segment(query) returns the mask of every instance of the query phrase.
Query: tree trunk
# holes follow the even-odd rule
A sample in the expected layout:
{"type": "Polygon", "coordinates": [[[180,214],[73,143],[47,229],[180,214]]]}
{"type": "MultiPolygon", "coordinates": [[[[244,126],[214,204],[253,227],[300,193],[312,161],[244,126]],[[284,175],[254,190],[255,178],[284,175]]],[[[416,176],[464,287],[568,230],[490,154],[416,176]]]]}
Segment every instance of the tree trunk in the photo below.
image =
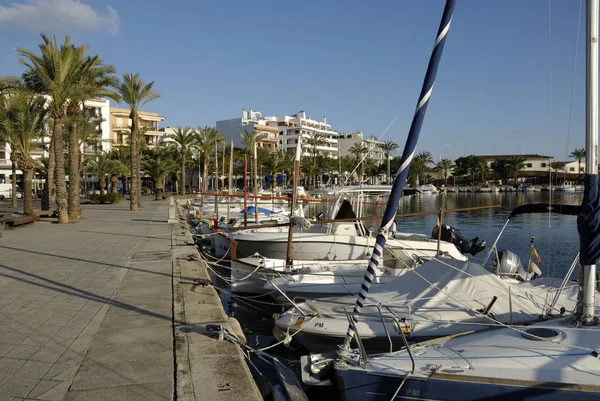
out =
{"type": "Polygon", "coordinates": [[[162,200],[163,194],[163,190],[162,185],[158,182],[155,181],[154,183],[155,187],[155,200],[160,201],[158,200],[162,200]]]}
{"type": "Polygon", "coordinates": [[[69,127],[69,178],[70,178],[68,190],[68,201],[69,219],[81,219],[80,193],[80,160],[79,162],[80,154],[79,143],[77,133],[77,124],[73,122],[69,127]]]}
{"type": "Polygon", "coordinates": [[[24,192],[23,194],[24,198],[23,211],[26,216],[33,216],[33,201],[31,188],[33,179],[33,169],[25,168],[27,167],[22,167],[23,175],[23,180],[24,192]]]}
{"type": "Polygon", "coordinates": [[[99,176],[99,184],[100,192],[100,196],[104,196],[105,194],[106,181],[106,177],[105,177],[100,178],[99,176]]]}
{"type": "Polygon", "coordinates": [[[390,159],[388,154],[387,159],[387,183],[390,184],[392,180],[391,179],[391,172],[390,159]]]}
{"type": "Polygon", "coordinates": [[[142,186],[141,165],[141,146],[138,142],[137,156],[136,154],[138,179],[137,194],[138,194],[137,199],[138,210],[142,209],[142,204],[141,200],[142,196],[142,186]]]}
{"type": "Polygon", "coordinates": [[[182,168],[181,175],[182,189],[181,194],[184,195],[185,195],[186,191],[185,189],[186,185],[185,186],[186,181],[186,177],[185,166],[186,163],[185,152],[181,152],[182,160],[182,168]]]}
{"type": "Polygon", "coordinates": [[[130,162],[131,176],[130,199],[130,211],[139,211],[139,203],[138,199],[139,195],[138,191],[139,177],[139,171],[137,168],[137,160],[138,148],[137,133],[138,129],[137,124],[137,113],[133,109],[130,114],[130,117],[132,121],[130,136],[130,162]]]}
{"type": "Polygon", "coordinates": [[[50,144],[48,165],[47,174],[47,180],[46,185],[48,189],[48,210],[50,207],[50,205],[54,205],[56,201],[56,195],[55,172],[56,165],[55,150],[55,143],[53,138],[51,138],[50,144]]]}
{"type": "Polygon", "coordinates": [[[12,167],[11,178],[11,190],[12,194],[11,199],[11,208],[17,208],[17,195],[16,172],[16,165],[17,161],[15,156],[14,158],[14,150],[11,146],[11,163],[12,167]]]}
{"type": "Polygon", "coordinates": [[[117,188],[118,180],[117,176],[113,175],[110,177],[111,189],[111,193],[116,194],[117,192],[117,188]]]}
{"type": "Polygon", "coordinates": [[[208,158],[206,154],[204,155],[203,166],[203,173],[202,188],[202,192],[204,193],[206,192],[206,188],[208,176],[208,169],[207,160],[208,158]]]}
{"type": "Polygon", "coordinates": [[[53,135],[55,160],[56,164],[55,166],[56,188],[56,203],[58,211],[58,222],[61,224],[69,224],[67,186],[65,176],[63,145],[63,128],[62,123],[59,118],[54,118],[54,130],[53,135]]]}

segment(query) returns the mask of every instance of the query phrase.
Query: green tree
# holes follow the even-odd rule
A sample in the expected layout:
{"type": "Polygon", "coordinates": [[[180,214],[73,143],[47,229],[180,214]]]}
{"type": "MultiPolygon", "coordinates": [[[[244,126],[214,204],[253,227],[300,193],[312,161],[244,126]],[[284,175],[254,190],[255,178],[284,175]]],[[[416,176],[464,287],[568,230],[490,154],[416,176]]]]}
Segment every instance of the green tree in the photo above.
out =
{"type": "Polygon", "coordinates": [[[63,138],[63,121],[66,109],[71,99],[76,93],[77,86],[82,76],[87,46],[78,47],[71,45],[69,36],[66,37],[62,45],[58,45],[55,37],[50,38],[42,33],[42,43],[39,47],[42,54],[38,55],[28,50],[20,48],[16,50],[24,57],[19,60],[27,69],[23,76],[27,85],[37,92],[49,97],[48,111],[53,120],[52,128],[51,151],[54,156],[54,166],[50,165],[50,170],[54,168],[56,183],[56,201],[58,212],[58,223],[69,223],[67,191],[64,166],[65,164],[63,138]]]}
{"type": "Polygon", "coordinates": [[[486,160],[482,158],[478,163],[477,167],[477,171],[480,175],[482,184],[486,182],[487,181],[487,177],[491,171],[491,169],[488,164],[486,160]]]}
{"type": "Polygon", "coordinates": [[[387,163],[387,171],[386,178],[389,184],[392,180],[391,171],[390,167],[390,163],[391,153],[400,147],[397,144],[392,141],[385,141],[379,145],[384,153],[387,163]]]}
{"type": "Polygon", "coordinates": [[[494,173],[494,176],[498,175],[504,179],[506,179],[508,174],[510,173],[510,169],[509,162],[508,160],[504,158],[494,160],[491,164],[491,168],[494,173]]]}
{"type": "Polygon", "coordinates": [[[422,151],[415,156],[411,164],[411,169],[415,168],[414,169],[416,176],[416,181],[418,182],[421,175],[428,171],[429,165],[434,162],[433,158],[430,152],[426,151],[422,151]]]}
{"type": "Polygon", "coordinates": [[[216,142],[222,142],[223,138],[221,133],[213,127],[206,126],[203,128],[198,126],[197,145],[196,145],[200,152],[203,160],[203,170],[202,189],[202,193],[206,193],[207,187],[209,161],[214,151],[216,142]]]}
{"type": "Polygon", "coordinates": [[[304,144],[309,147],[312,160],[312,169],[311,167],[312,174],[310,175],[312,182],[313,190],[316,186],[316,176],[320,171],[320,170],[317,164],[317,157],[320,153],[317,147],[323,147],[328,144],[327,139],[324,135],[318,132],[314,131],[305,136],[298,140],[302,140],[302,144],[304,144]]]}
{"type": "Polygon", "coordinates": [[[185,194],[186,176],[186,157],[189,151],[193,149],[197,144],[197,134],[191,128],[187,127],[182,128],[180,127],[175,130],[174,134],[169,137],[173,140],[173,144],[178,148],[181,156],[181,180],[182,186],[181,195],[185,194]]]}
{"type": "MultiPolygon", "coordinates": [[[[34,93],[24,90],[20,90],[10,96],[0,109],[0,132],[11,145],[11,158],[13,154],[23,173],[23,192],[24,200],[23,211],[25,215],[33,215],[32,182],[36,163],[32,156],[34,150],[39,146],[39,142],[43,135],[45,129],[47,112],[44,99],[34,93]]],[[[12,199],[16,199],[16,192],[13,191],[12,199]]]]}
{"type": "Polygon", "coordinates": [[[572,152],[571,153],[569,157],[573,158],[578,161],[576,162],[578,163],[577,170],[578,168],[577,178],[578,182],[579,182],[581,170],[581,164],[582,160],[584,160],[586,156],[586,150],[583,148],[579,148],[581,149],[576,149],[572,152]]]}
{"type": "Polygon", "coordinates": [[[358,166],[360,162],[360,177],[359,181],[362,182],[364,179],[364,161],[362,164],[361,162],[364,156],[368,153],[368,147],[361,142],[359,144],[358,142],[348,149],[348,150],[354,158],[355,162],[355,166],[358,166]]]}
{"type": "MultiPolygon", "coordinates": [[[[105,65],[98,55],[86,57],[81,63],[79,75],[73,89],[67,108],[67,118],[65,122],[68,127],[69,182],[68,193],[69,219],[81,219],[80,192],[81,187],[80,172],[80,147],[78,123],[85,112],[85,101],[98,97],[109,97],[119,102],[119,97],[112,88],[118,84],[117,78],[113,75],[116,70],[112,65],[105,65]]],[[[87,50],[87,46],[81,47],[87,50]]]]}
{"type": "Polygon", "coordinates": [[[161,95],[154,90],[154,81],[147,84],[139,78],[139,74],[124,74],[121,81],[115,88],[118,95],[130,108],[130,113],[129,118],[131,119],[130,136],[130,153],[131,157],[130,164],[131,181],[130,198],[130,211],[139,211],[141,202],[139,196],[141,189],[139,186],[140,181],[141,157],[138,140],[133,140],[138,138],[139,134],[139,121],[138,112],[140,107],[149,102],[158,99],[161,95]]]}
{"type": "Polygon", "coordinates": [[[121,169],[119,165],[118,161],[109,158],[108,155],[103,153],[85,159],[83,168],[85,172],[98,178],[99,182],[100,194],[104,196],[106,185],[106,178],[114,174],[118,174],[121,169]]]}
{"type": "Polygon", "coordinates": [[[131,172],[131,166],[130,147],[120,147],[113,150],[108,153],[108,157],[113,160],[116,160],[120,169],[116,174],[121,176],[123,193],[124,194],[126,193],[128,180],[130,176],[131,172]]]}
{"type": "Polygon", "coordinates": [[[454,165],[451,159],[448,159],[444,158],[439,161],[436,165],[436,171],[441,172],[443,176],[444,180],[444,185],[447,186],[447,179],[449,175],[452,171],[454,167],[454,165]]]}
{"type": "MultiPolygon", "coordinates": [[[[150,152],[148,157],[142,161],[142,165],[146,174],[152,179],[154,185],[155,195],[155,200],[162,200],[164,189],[164,180],[167,175],[175,171],[179,168],[183,169],[183,165],[180,165],[170,157],[169,153],[163,149],[158,148],[150,152]]],[[[183,158],[183,156],[180,152],[181,157],[183,158]]]]}
{"type": "Polygon", "coordinates": [[[516,183],[518,179],[519,172],[523,170],[525,167],[525,163],[524,163],[526,159],[525,156],[521,155],[514,155],[510,157],[507,160],[506,166],[508,167],[509,171],[513,173],[514,175],[514,182],[516,185],[516,183]]]}

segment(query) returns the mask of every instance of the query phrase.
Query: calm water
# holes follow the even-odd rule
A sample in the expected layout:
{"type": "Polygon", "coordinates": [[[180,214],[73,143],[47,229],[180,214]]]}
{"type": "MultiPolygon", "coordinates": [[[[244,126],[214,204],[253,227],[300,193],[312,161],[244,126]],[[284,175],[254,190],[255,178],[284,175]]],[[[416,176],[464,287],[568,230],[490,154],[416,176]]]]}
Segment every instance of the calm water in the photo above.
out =
{"type": "MultiPolygon", "coordinates": [[[[473,207],[500,205],[500,207],[474,211],[450,213],[444,215],[443,222],[459,229],[464,236],[470,239],[476,237],[486,240],[488,247],[495,240],[511,211],[517,206],[529,203],[548,203],[550,195],[552,204],[565,204],[580,205],[584,193],[569,193],[533,192],[531,193],[504,193],[490,194],[472,193],[438,194],[404,197],[400,202],[399,213],[409,213],[473,207]]],[[[527,262],[531,236],[535,236],[535,245],[543,262],[539,264],[543,273],[562,278],[578,252],[579,244],[575,216],[564,216],[556,215],[549,218],[547,214],[521,215],[514,218],[508,226],[498,244],[498,250],[508,249],[520,256],[525,266],[527,262]]],[[[282,313],[283,307],[274,303],[270,298],[242,297],[229,296],[227,292],[223,292],[222,297],[224,307],[228,314],[238,319],[248,338],[249,345],[256,347],[263,347],[272,343],[273,313],[282,313]]],[[[429,234],[436,223],[436,214],[397,219],[397,231],[429,234]]],[[[299,363],[298,359],[305,351],[298,349],[294,350],[281,346],[268,351],[277,356],[293,369],[298,371],[299,363]]],[[[311,389],[308,394],[311,400],[327,398],[336,399],[334,394],[325,394],[323,389],[311,389]]],[[[265,386],[265,377],[273,379],[273,372],[259,361],[255,360],[264,375],[258,381],[261,388],[265,386]]],[[[305,212],[308,218],[316,215],[324,206],[306,206],[305,212]]],[[[368,206],[363,215],[375,215],[375,206],[368,206]]],[[[487,248],[471,260],[478,260],[485,255],[487,248]]],[[[375,222],[367,222],[370,229],[375,229],[375,222]]],[[[217,284],[227,287],[227,283],[222,281],[217,284]]],[[[227,274],[227,269],[222,269],[220,274],[227,274]]]]}

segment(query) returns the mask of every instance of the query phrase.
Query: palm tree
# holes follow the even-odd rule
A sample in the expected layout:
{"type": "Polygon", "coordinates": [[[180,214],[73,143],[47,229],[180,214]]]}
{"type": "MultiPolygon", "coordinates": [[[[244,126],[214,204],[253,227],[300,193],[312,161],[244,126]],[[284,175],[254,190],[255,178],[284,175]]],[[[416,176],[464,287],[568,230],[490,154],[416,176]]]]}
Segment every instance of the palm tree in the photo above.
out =
{"type": "Polygon", "coordinates": [[[97,56],[89,56],[83,61],[77,82],[74,88],[67,108],[68,126],[69,182],[68,194],[69,218],[74,219],[81,219],[80,192],[81,183],[80,178],[80,148],[78,128],[79,117],[84,113],[85,101],[89,100],[95,97],[109,97],[118,102],[121,98],[111,89],[118,85],[118,80],[113,74],[116,72],[115,67],[111,65],[105,65],[101,59],[97,56]]]}
{"type": "MultiPolygon", "coordinates": [[[[19,78],[11,77],[0,77],[0,122],[8,118],[9,101],[18,91],[21,82],[19,78]]],[[[17,208],[17,197],[13,194],[16,194],[16,186],[17,154],[12,149],[10,133],[5,128],[0,131],[0,141],[7,143],[11,148],[10,161],[11,159],[11,179],[12,187],[11,191],[13,195],[11,198],[11,208],[17,208]]]]}
{"type": "Polygon", "coordinates": [[[154,185],[155,195],[155,200],[162,200],[164,188],[163,182],[167,175],[177,170],[179,166],[169,155],[165,149],[157,149],[150,152],[149,157],[142,161],[142,165],[146,174],[152,179],[154,185]]]}
{"type": "Polygon", "coordinates": [[[558,181],[558,172],[565,169],[566,165],[566,162],[562,162],[556,161],[550,163],[550,167],[556,171],[555,178],[555,183],[559,182],[558,181]]]}
{"type": "Polygon", "coordinates": [[[436,171],[441,172],[444,178],[444,186],[447,186],[447,179],[450,172],[451,174],[453,167],[454,169],[453,161],[450,159],[446,159],[444,158],[439,161],[436,165],[436,171]]]}
{"type": "MultiPolygon", "coordinates": [[[[313,190],[316,186],[316,175],[320,170],[317,166],[317,157],[319,153],[318,147],[322,147],[327,145],[327,138],[322,134],[318,132],[314,132],[309,133],[307,137],[303,140],[305,144],[310,147],[310,151],[312,158],[312,167],[311,171],[314,173],[311,175],[313,190]]],[[[301,141],[301,138],[297,139],[301,141]]]]}
{"type": "Polygon", "coordinates": [[[353,145],[353,146],[349,148],[349,152],[353,155],[356,161],[356,165],[360,164],[360,170],[361,172],[359,181],[362,182],[364,174],[364,164],[366,163],[361,163],[363,156],[367,154],[369,150],[367,146],[360,142],[358,142],[353,145]]]}
{"type": "Polygon", "coordinates": [[[102,153],[94,157],[91,157],[85,160],[83,169],[87,173],[97,177],[99,181],[100,195],[104,195],[106,186],[106,178],[114,174],[118,174],[120,167],[117,161],[109,158],[107,154],[102,153]]]}
{"type": "Polygon", "coordinates": [[[24,74],[25,83],[37,92],[49,97],[48,111],[53,120],[51,146],[54,156],[54,166],[49,165],[51,171],[54,167],[56,182],[56,201],[58,212],[58,223],[69,223],[68,209],[67,186],[65,181],[63,134],[63,120],[68,103],[75,93],[75,89],[81,77],[85,63],[85,54],[87,50],[87,46],[76,47],[70,44],[70,37],[67,35],[62,45],[58,45],[55,37],[50,38],[42,33],[42,43],[39,47],[42,55],[36,54],[28,50],[20,48],[16,50],[23,56],[19,61],[29,69],[24,74]]]}
{"type": "Polygon", "coordinates": [[[586,158],[586,152],[584,148],[580,148],[582,149],[576,149],[572,152],[571,153],[569,157],[574,158],[578,163],[577,170],[578,168],[577,179],[579,183],[579,181],[581,170],[581,164],[582,160],[586,158]]]}
{"type": "MultiPolygon", "coordinates": [[[[46,111],[44,99],[28,91],[22,90],[8,98],[7,109],[2,110],[0,122],[0,132],[5,134],[11,146],[11,159],[13,154],[23,173],[23,192],[24,200],[23,211],[25,215],[33,215],[32,180],[36,163],[32,156],[33,151],[39,146],[39,142],[43,135],[46,123],[46,111]]],[[[12,198],[16,200],[16,192],[14,192],[12,198]]]]}
{"type": "Polygon", "coordinates": [[[207,188],[208,172],[208,162],[214,151],[215,143],[222,141],[223,137],[220,132],[213,127],[205,126],[204,128],[200,127],[197,128],[198,133],[196,137],[197,143],[195,146],[199,149],[203,159],[203,170],[202,189],[202,193],[205,193],[207,188]]]}
{"type": "Polygon", "coordinates": [[[154,90],[154,81],[147,84],[139,78],[139,74],[124,74],[122,80],[115,88],[122,101],[129,105],[131,122],[130,133],[130,152],[131,158],[130,162],[131,178],[130,201],[130,211],[139,211],[140,207],[139,189],[140,177],[140,153],[138,140],[132,140],[138,138],[139,134],[139,123],[138,112],[140,107],[149,102],[158,99],[161,95],[154,90]]]}
{"type": "Polygon", "coordinates": [[[428,167],[428,165],[434,162],[433,158],[430,152],[426,151],[422,151],[418,154],[417,154],[413,160],[412,164],[415,168],[417,182],[419,182],[420,175],[426,171],[428,167]]]}
{"type": "Polygon", "coordinates": [[[253,191],[256,196],[258,192],[256,177],[257,165],[258,160],[255,160],[254,153],[254,149],[257,145],[263,135],[257,131],[254,130],[250,132],[244,129],[244,133],[240,134],[244,145],[245,154],[250,156],[251,164],[250,172],[252,170],[253,184],[253,191]]]}
{"type": "Polygon", "coordinates": [[[482,184],[486,181],[487,177],[491,171],[491,169],[485,159],[480,159],[477,166],[477,171],[481,174],[481,178],[482,184]]]}
{"type": "Polygon", "coordinates": [[[518,177],[519,172],[525,168],[525,163],[524,163],[526,159],[525,156],[521,155],[514,155],[509,158],[508,159],[506,163],[507,168],[514,174],[514,183],[516,184],[518,177]]]}
{"type": "Polygon", "coordinates": [[[173,141],[174,145],[178,147],[181,157],[181,177],[182,189],[181,194],[184,195],[186,191],[185,192],[186,180],[186,158],[188,151],[192,149],[196,146],[197,142],[197,135],[191,128],[187,127],[182,128],[176,128],[174,134],[170,137],[173,141]]]}
{"type": "Polygon", "coordinates": [[[384,153],[387,161],[387,173],[386,178],[389,183],[392,179],[391,176],[390,161],[391,153],[400,147],[397,144],[392,141],[384,141],[383,143],[379,144],[380,147],[384,153]]]}
{"type": "Polygon", "coordinates": [[[124,195],[127,187],[128,178],[130,177],[130,167],[131,163],[130,152],[130,148],[126,147],[120,147],[115,149],[108,153],[108,157],[113,160],[117,161],[121,171],[117,171],[117,175],[121,175],[123,195],[124,195]]]}

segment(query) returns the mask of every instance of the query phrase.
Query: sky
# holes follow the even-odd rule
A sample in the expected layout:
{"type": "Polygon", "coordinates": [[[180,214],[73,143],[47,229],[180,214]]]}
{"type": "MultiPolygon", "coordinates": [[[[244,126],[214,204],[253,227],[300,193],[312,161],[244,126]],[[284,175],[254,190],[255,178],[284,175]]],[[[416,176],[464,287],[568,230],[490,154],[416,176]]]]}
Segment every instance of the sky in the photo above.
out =
{"type": "MultiPolygon", "coordinates": [[[[242,109],[254,108],[266,115],[290,115],[304,109],[309,117],[319,120],[326,116],[333,129],[347,133],[359,131],[378,137],[392,124],[381,140],[390,140],[404,146],[444,5],[443,0],[316,1],[288,2],[265,0],[252,1],[162,0],[0,0],[0,75],[20,75],[23,71],[16,48],[38,49],[40,31],[62,40],[67,33],[75,44],[88,44],[90,53],[115,66],[119,75],[136,71],[145,82],[155,81],[155,89],[163,96],[142,108],[166,116],[163,126],[214,126],[217,120],[241,117],[242,109]]],[[[418,151],[430,151],[436,160],[475,154],[539,153],[566,160],[570,151],[584,146],[585,76],[585,18],[582,14],[578,46],[577,29],[581,0],[458,0],[434,89],[420,137],[418,151]],[[576,49],[578,53],[576,73],[573,81],[576,49]],[[574,96],[570,114],[572,89],[574,96]]]]}

